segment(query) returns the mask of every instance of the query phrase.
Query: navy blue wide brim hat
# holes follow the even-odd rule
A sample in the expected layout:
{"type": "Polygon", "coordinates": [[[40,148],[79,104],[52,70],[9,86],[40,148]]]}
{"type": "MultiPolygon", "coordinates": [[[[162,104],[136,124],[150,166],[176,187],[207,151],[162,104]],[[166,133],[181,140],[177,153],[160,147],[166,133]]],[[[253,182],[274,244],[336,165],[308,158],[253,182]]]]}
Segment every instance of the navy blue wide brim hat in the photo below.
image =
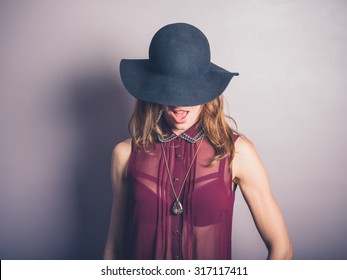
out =
{"type": "Polygon", "coordinates": [[[121,78],[125,87],[131,95],[138,99],[145,101],[166,105],[177,106],[193,106],[207,103],[218,97],[226,88],[233,76],[239,75],[236,73],[232,73],[210,62],[210,49],[208,41],[205,35],[198,29],[190,24],[182,23],[173,23],[165,26],[158,31],[152,39],[149,49],[149,59],[122,59],[120,65],[120,70],[121,78]]]}

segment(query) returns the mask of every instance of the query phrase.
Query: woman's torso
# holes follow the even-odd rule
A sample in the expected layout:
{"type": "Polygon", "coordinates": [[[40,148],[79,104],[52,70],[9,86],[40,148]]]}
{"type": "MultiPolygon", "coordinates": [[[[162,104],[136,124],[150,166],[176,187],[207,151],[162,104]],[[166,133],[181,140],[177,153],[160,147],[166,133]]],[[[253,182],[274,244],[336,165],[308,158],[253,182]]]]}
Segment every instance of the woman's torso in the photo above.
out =
{"type": "Polygon", "coordinates": [[[210,167],[209,163],[215,152],[213,147],[209,141],[197,127],[193,126],[180,136],[172,135],[155,143],[153,151],[149,154],[142,149],[137,149],[133,147],[128,164],[127,175],[129,194],[125,249],[127,259],[231,259],[231,238],[234,196],[232,188],[232,177],[227,156],[210,167]],[[174,215],[171,210],[172,204],[176,199],[175,194],[180,194],[179,198],[183,206],[183,213],[179,215],[174,215]],[[201,145],[196,155],[183,187],[181,185],[192,162],[199,145],[201,145]],[[169,178],[169,172],[171,174],[174,193],[169,178]],[[165,156],[167,161],[168,172],[165,161],[165,156]]]}

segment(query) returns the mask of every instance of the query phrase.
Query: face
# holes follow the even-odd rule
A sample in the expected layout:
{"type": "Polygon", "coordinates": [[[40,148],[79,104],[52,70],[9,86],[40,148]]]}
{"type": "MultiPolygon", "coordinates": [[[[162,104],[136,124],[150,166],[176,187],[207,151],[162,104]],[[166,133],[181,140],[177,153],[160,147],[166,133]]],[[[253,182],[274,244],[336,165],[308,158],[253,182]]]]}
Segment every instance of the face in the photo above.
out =
{"type": "Polygon", "coordinates": [[[179,135],[186,131],[188,129],[197,122],[202,108],[202,105],[193,106],[185,107],[177,107],[168,105],[164,105],[162,108],[164,111],[164,115],[173,132],[177,135],[179,135]]]}

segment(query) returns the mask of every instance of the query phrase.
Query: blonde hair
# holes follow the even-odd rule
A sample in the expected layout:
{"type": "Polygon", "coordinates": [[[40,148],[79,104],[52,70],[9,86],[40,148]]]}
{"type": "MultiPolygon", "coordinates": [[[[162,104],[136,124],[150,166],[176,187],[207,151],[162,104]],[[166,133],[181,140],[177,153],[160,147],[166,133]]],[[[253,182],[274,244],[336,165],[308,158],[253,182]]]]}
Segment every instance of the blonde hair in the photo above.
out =
{"type": "MultiPolygon", "coordinates": [[[[229,116],[224,113],[224,101],[222,95],[217,98],[203,105],[200,114],[198,123],[204,130],[207,137],[215,149],[215,156],[210,160],[210,165],[213,165],[225,157],[229,157],[230,169],[235,150],[233,139],[233,134],[238,134],[236,122],[229,116]],[[237,129],[234,129],[228,124],[227,120],[232,121],[237,129]]],[[[158,135],[164,138],[166,136],[160,126],[160,122],[158,122],[162,105],[145,101],[137,100],[134,111],[129,122],[129,132],[133,137],[135,146],[138,148],[143,148],[146,152],[150,153],[151,146],[153,146],[157,139],[158,135]]]]}

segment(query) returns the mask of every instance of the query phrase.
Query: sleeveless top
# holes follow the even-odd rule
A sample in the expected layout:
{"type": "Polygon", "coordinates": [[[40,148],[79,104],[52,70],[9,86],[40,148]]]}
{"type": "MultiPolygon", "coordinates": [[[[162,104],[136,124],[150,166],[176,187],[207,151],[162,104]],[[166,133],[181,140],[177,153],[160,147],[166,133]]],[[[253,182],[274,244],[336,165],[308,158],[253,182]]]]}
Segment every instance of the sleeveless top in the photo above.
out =
{"type": "MultiPolygon", "coordinates": [[[[235,194],[232,188],[232,177],[229,167],[229,160],[225,157],[212,166],[207,165],[215,153],[212,145],[199,127],[193,126],[178,137],[168,128],[169,137],[160,139],[155,143],[153,152],[149,154],[141,149],[136,149],[133,145],[127,169],[128,195],[127,223],[125,237],[125,259],[231,259],[232,218],[235,194]],[[182,190],[179,199],[184,207],[182,215],[174,215],[171,210],[172,204],[176,199],[171,186],[165,161],[161,150],[163,145],[176,194],[180,192],[182,182],[191,163],[200,141],[202,142],[182,190]]],[[[232,141],[236,141],[236,135],[232,141]]]]}

